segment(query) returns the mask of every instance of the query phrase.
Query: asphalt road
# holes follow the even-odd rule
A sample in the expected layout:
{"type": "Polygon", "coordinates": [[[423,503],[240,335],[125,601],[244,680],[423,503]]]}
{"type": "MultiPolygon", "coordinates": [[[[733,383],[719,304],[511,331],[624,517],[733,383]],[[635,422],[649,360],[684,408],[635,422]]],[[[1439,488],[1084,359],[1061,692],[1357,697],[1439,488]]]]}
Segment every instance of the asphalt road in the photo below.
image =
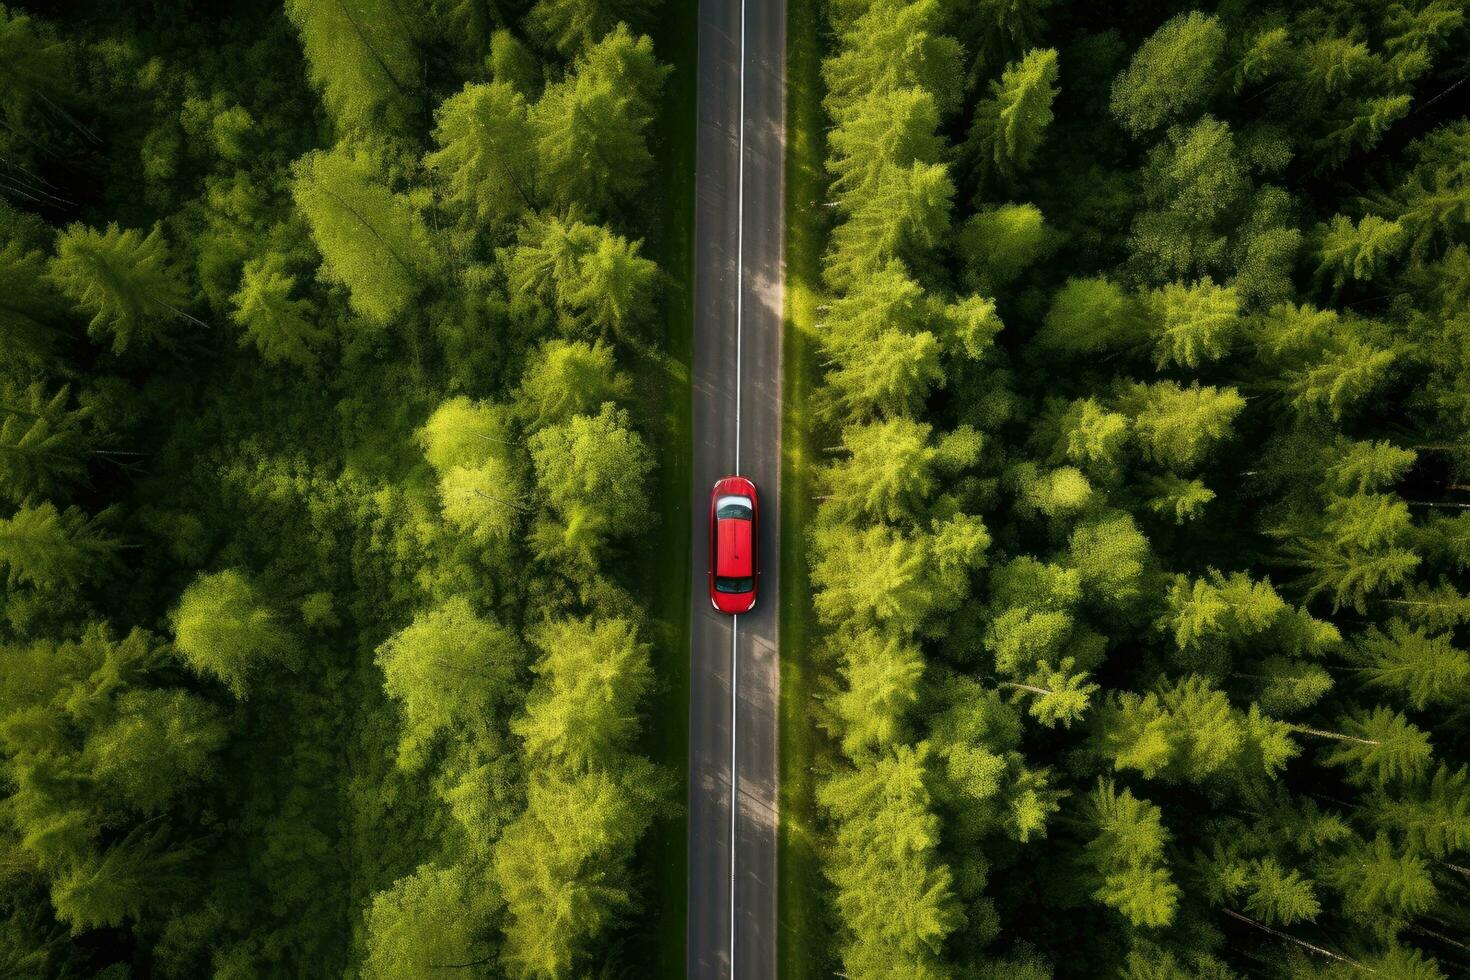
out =
{"type": "Polygon", "coordinates": [[[734,859],[734,977],[767,979],[776,977],[778,712],[777,618],[783,268],[785,0],[745,0],[743,224],[740,164],[741,0],[700,0],[699,8],[693,379],[693,478],[692,497],[694,590],[691,641],[687,975],[700,980],[731,977],[732,901],[730,791],[733,734],[738,764],[738,799],[734,859]],[[760,498],[760,595],[756,610],[735,620],[713,612],[707,597],[709,487],[718,479],[737,472],[755,481],[760,498]],[[732,634],[738,661],[738,716],[732,730],[732,634]],[[743,254],[744,280],[738,272],[737,254],[743,254]]]}

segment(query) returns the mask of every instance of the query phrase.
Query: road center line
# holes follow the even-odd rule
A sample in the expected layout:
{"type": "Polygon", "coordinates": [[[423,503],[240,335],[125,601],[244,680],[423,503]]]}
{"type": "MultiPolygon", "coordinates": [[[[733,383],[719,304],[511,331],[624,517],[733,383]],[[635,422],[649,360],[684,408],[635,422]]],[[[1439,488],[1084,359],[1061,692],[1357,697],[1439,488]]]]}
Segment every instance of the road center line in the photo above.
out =
{"type": "Polygon", "coordinates": [[[733,616],[732,621],[731,669],[731,696],[732,716],[731,733],[730,814],[730,980],[735,980],[736,916],[736,845],[738,805],[738,766],[737,743],[738,721],[738,616],[733,616]]]}
{"type": "MultiPolygon", "coordinates": [[[[737,152],[737,253],[736,320],[737,358],[735,392],[735,474],[740,472],[741,414],[743,334],[743,241],[745,83],[746,0],[740,2],[739,112],[737,152]]],[[[731,708],[730,833],[730,980],[736,979],[736,906],[738,801],[738,616],[732,618],[731,673],[731,708]]]]}

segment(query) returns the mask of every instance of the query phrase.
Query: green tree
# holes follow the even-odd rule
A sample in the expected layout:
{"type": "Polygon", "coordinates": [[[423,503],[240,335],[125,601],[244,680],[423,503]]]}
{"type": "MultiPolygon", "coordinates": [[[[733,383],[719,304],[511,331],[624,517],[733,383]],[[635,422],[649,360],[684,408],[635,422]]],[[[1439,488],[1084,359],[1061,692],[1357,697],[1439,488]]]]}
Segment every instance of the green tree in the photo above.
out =
{"type": "Polygon", "coordinates": [[[57,323],[61,315],[61,304],[47,277],[45,255],[38,249],[26,249],[18,242],[6,242],[0,249],[0,324],[0,354],[12,363],[46,361],[56,340],[57,323]]]}
{"type": "Polygon", "coordinates": [[[938,476],[952,476],[977,462],[983,440],[972,428],[962,427],[934,442],[929,424],[900,419],[844,428],[841,442],[847,457],[826,470],[832,505],[848,514],[891,522],[915,518],[936,490],[938,476]]]}
{"type": "Polygon", "coordinates": [[[610,539],[626,537],[647,526],[649,520],[646,481],[655,464],[642,438],[630,428],[629,413],[605,403],[597,416],[575,416],[566,422],[539,430],[528,440],[538,490],[556,520],[542,526],[537,539],[552,546],[548,556],[559,547],[588,560],[610,539]]]}
{"type": "Polygon", "coordinates": [[[1383,785],[1420,776],[1427,770],[1432,753],[1427,734],[1408,721],[1402,714],[1381,706],[1370,711],[1351,714],[1342,718],[1337,726],[1342,731],[1327,731],[1292,725],[1294,731],[1330,740],[1333,746],[1323,754],[1322,761],[1327,765],[1352,767],[1347,777],[1355,781],[1383,785]]]}
{"type": "Polygon", "coordinates": [[[1104,278],[1071,279],[1055,295],[1036,340],[1037,347],[1044,352],[1068,356],[1085,356],[1112,348],[1126,347],[1142,339],[1146,326],[1140,306],[1122,287],[1104,278]]]}
{"type": "Polygon", "coordinates": [[[1226,32],[1218,18],[1194,11],[1173,17],[1147,39],[1134,55],[1128,67],[1113,83],[1110,103],[1113,114],[1134,134],[1141,134],[1196,107],[1206,100],[1215,81],[1218,61],[1225,48],[1226,32]]]}
{"type": "Polygon", "coordinates": [[[19,504],[34,494],[51,495],[80,480],[85,474],[84,439],[82,426],[87,414],[86,409],[69,409],[70,391],[67,385],[48,395],[41,383],[37,382],[24,389],[9,387],[0,390],[0,492],[19,504]]]}
{"type": "Polygon", "coordinates": [[[135,229],[121,229],[115,222],[102,231],[74,223],[57,237],[56,254],[49,267],[49,280],[82,311],[92,316],[87,330],[94,339],[109,342],[113,351],[120,354],[137,345],[166,344],[171,337],[170,322],[179,318],[196,322],[182,309],[189,304],[189,294],[170,263],[169,252],[158,225],[145,235],[135,229]]]}
{"type": "Polygon", "coordinates": [[[1240,301],[1234,288],[1217,286],[1207,277],[1192,286],[1171,284],[1153,292],[1149,298],[1156,330],[1155,363],[1160,369],[1173,365],[1193,369],[1208,361],[1218,360],[1226,354],[1239,324],[1240,301]]]}
{"type": "Polygon", "coordinates": [[[309,369],[316,365],[319,350],[328,340],[329,330],[315,319],[318,315],[311,301],[291,295],[297,290],[297,280],[270,257],[249,260],[244,266],[239,290],[232,297],[232,317],[244,331],[240,340],[241,345],[252,344],[269,363],[290,363],[309,369]]]}
{"type": "Polygon", "coordinates": [[[524,740],[527,757],[537,769],[549,765],[568,771],[583,772],[596,767],[616,768],[618,753],[624,753],[639,729],[638,705],[653,683],[649,644],[639,642],[634,625],[626,620],[570,619],[553,621],[536,628],[528,639],[543,654],[532,667],[538,678],[527,699],[525,714],[516,720],[512,729],[524,740]]]}
{"type": "Polygon", "coordinates": [[[75,588],[112,570],[119,544],[105,529],[109,516],[108,511],[94,517],[71,505],[62,511],[50,502],[21,506],[10,518],[0,519],[0,564],[6,567],[10,584],[27,583],[44,589],[75,588]]]}
{"type": "Polygon", "coordinates": [[[976,109],[969,140],[984,172],[1008,178],[1027,170],[1044,139],[1054,116],[1051,107],[1057,93],[1058,64],[1056,49],[1037,49],[1027,53],[1021,60],[1007,65],[1000,79],[991,83],[990,98],[981,101],[976,109]]]}
{"type": "Polygon", "coordinates": [[[836,821],[832,855],[825,872],[836,888],[835,909],[845,931],[842,949],[843,974],[858,980],[875,980],[882,977],[940,978],[948,974],[940,955],[946,937],[964,922],[964,915],[954,898],[952,874],[938,857],[940,824],[932,809],[925,775],[926,747],[903,746],[855,769],[843,770],[817,788],[817,801],[836,821]]]}
{"type": "Polygon", "coordinates": [[[957,247],[965,262],[965,286],[985,295],[992,295],[1013,282],[1044,255],[1052,239],[1041,212],[1034,204],[1006,204],[982,210],[966,221],[957,238],[957,247]]]}
{"type": "Polygon", "coordinates": [[[312,152],[293,163],[292,195],[323,258],[322,277],[347,289],[352,310],[376,324],[385,324],[400,316],[438,266],[422,219],[407,201],[381,185],[366,160],[343,149],[312,152]]]}
{"type": "Polygon", "coordinates": [[[502,709],[524,655],[513,631],[476,613],[465,598],[457,596],[415,616],[414,621],[378,647],[375,659],[383,672],[385,691],[402,707],[403,725],[399,756],[400,764],[410,768],[421,766],[434,739],[451,732],[485,733],[502,709]]]}
{"type": "Polygon", "coordinates": [[[170,618],[179,652],[194,672],[220,680],[236,697],[245,698],[251,678],[268,662],[291,660],[295,649],[294,637],[246,574],[234,569],[199,576],[184,592],[170,618]]]}
{"type": "Polygon", "coordinates": [[[623,402],[630,396],[631,384],[627,375],[617,370],[611,347],[599,341],[591,343],[553,339],[546,342],[535,352],[522,377],[516,398],[534,429],[562,423],[574,416],[594,414],[604,402],[623,402]]]}
{"type": "Polygon", "coordinates": [[[496,903],[496,896],[487,893],[483,879],[463,863],[441,868],[426,864],[374,896],[366,915],[366,955],[363,966],[364,974],[374,980],[397,980],[401,978],[425,979],[441,975],[446,969],[466,969],[492,960],[492,945],[477,924],[496,903]]]}
{"type": "Polygon", "coordinates": [[[542,38],[564,56],[569,56],[599,41],[610,31],[623,22],[638,22],[647,17],[656,5],[655,0],[536,0],[526,19],[532,32],[542,38]]]}
{"type": "MultiPolygon", "coordinates": [[[[562,81],[550,85],[529,113],[543,185],[557,206],[585,208],[596,214],[629,200],[640,191],[654,161],[647,145],[646,133],[653,120],[659,93],[669,69],[657,63],[649,37],[635,37],[622,23],[599,42],[582,51],[571,73],[562,81]]],[[[585,0],[572,0],[562,6],[581,5],[585,0]]]]}
{"type": "Polygon", "coordinates": [[[630,241],[604,227],[547,217],[525,223],[518,234],[518,244],[507,252],[507,271],[513,290],[523,296],[533,296],[555,305],[571,329],[600,338],[610,334],[625,337],[653,315],[655,290],[659,275],[658,265],[641,255],[641,241],[630,241]]]}
{"type": "Polygon", "coordinates": [[[326,108],[340,131],[371,130],[381,125],[394,130],[405,127],[415,103],[421,71],[414,26],[403,7],[393,0],[287,0],[286,13],[300,34],[312,83],[321,90],[326,108]]]}
{"type": "Polygon", "coordinates": [[[1470,677],[1470,654],[1453,646],[1451,634],[1431,636],[1421,629],[1412,629],[1400,619],[1389,620],[1386,632],[1372,626],[1356,640],[1355,651],[1367,685],[1396,691],[1415,709],[1422,710],[1432,703],[1452,703],[1463,696],[1470,677]]]}
{"type": "Polygon", "coordinates": [[[1097,786],[1087,799],[1083,817],[1095,834],[1085,847],[1085,859],[1099,885],[1093,896],[1106,905],[1117,910],[1135,926],[1160,927],[1174,922],[1180,892],[1164,859],[1170,835],[1163,825],[1159,808],[1146,800],[1139,800],[1125,787],[1120,793],[1113,782],[1099,778],[1097,786]]]}
{"type": "Polygon", "coordinates": [[[449,204],[478,223],[494,228],[516,217],[524,210],[534,206],[537,196],[533,137],[525,97],[508,82],[498,81],[491,83],[472,83],[446,100],[436,109],[434,139],[438,149],[425,157],[425,164],[441,176],[447,189],[449,204]]]}
{"type": "Polygon", "coordinates": [[[1146,455],[1154,461],[1177,471],[1195,468],[1214,444],[1231,437],[1235,419],[1245,407],[1245,400],[1236,389],[1194,384],[1185,389],[1173,381],[1162,381],[1149,385],[1134,384],[1124,395],[1120,405],[1132,419],[1134,429],[1146,455]]]}
{"type": "Polygon", "coordinates": [[[908,730],[907,716],[918,704],[920,696],[919,686],[924,670],[924,659],[918,647],[902,638],[869,628],[838,633],[830,642],[831,649],[842,659],[841,673],[846,685],[829,699],[829,707],[838,724],[842,750],[850,758],[857,759],[868,753],[879,752],[903,741],[908,730]]]}

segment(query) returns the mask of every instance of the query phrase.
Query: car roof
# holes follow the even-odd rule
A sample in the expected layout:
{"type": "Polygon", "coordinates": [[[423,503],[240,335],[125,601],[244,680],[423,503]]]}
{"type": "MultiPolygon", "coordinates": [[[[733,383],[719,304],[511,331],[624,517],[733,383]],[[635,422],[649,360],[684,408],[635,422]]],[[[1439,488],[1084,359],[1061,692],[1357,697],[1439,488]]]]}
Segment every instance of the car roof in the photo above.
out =
{"type": "Polygon", "coordinates": [[[745,577],[754,575],[752,523],[747,520],[730,518],[717,520],[716,547],[716,574],[722,577],[745,577]]]}

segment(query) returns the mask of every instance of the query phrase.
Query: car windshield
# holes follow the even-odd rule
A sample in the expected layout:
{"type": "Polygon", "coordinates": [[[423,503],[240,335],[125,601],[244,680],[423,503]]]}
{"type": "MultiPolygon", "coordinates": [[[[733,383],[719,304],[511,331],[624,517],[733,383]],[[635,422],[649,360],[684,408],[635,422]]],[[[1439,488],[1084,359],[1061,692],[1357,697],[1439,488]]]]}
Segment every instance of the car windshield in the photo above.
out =
{"type": "Polygon", "coordinates": [[[717,500],[716,515],[718,519],[736,519],[751,520],[753,511],[749,498],[742,496],[722,496],[717,500]]]}
{"type": "Polygon", "coordinates": [[[753,590],[753,577],[738,577],[716,576],[715,587],[718,592],[727,593],[747,593],[753,590]]]}

